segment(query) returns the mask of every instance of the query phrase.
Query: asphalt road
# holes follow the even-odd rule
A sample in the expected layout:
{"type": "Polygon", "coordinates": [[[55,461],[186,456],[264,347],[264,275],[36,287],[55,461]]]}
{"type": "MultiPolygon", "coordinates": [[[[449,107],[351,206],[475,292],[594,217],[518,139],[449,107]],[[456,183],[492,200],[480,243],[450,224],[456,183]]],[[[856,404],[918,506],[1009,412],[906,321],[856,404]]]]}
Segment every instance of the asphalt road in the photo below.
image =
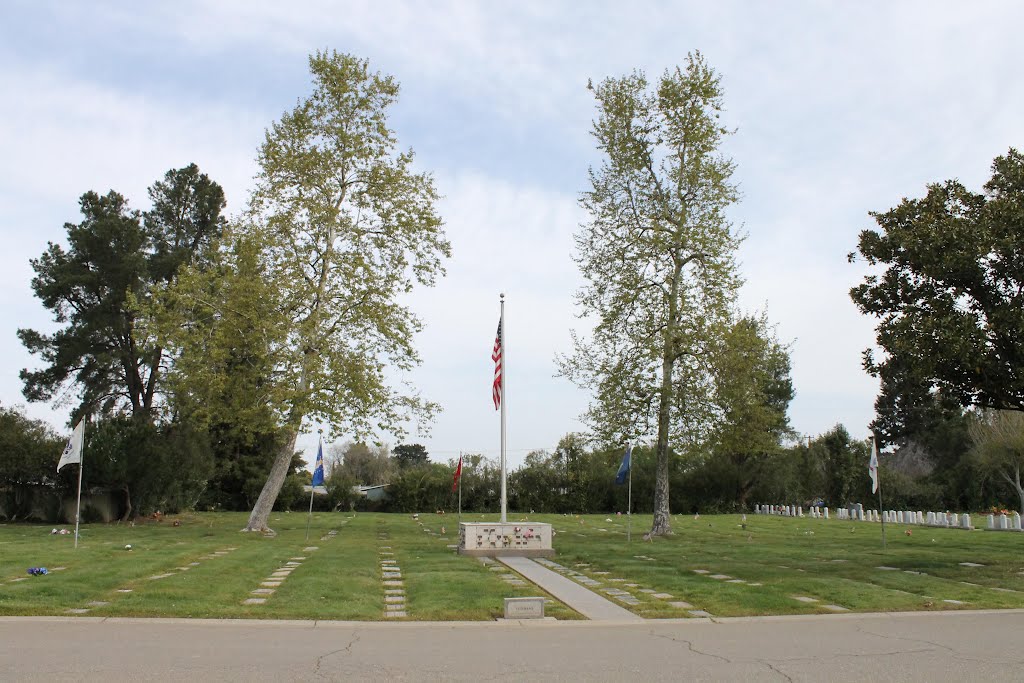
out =
{"type": "Polygon", "coordinates": [[[864,614],[727,619],[658,620],[641,623],[578,622],[409,622],[397,623],[68,618],[0,618],[0,681],[489,681],[843,681],[1024,681],[1024,610],[1001,611],[864,614]]]}

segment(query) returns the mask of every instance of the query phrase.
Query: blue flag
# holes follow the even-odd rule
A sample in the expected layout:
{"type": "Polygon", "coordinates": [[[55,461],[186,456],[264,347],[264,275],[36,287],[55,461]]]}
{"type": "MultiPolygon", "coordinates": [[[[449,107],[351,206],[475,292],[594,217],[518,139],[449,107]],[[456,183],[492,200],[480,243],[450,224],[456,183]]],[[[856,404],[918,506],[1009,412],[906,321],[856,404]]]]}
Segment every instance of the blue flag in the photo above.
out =
{"type": "Polygon", "coordinates": [[[324,469],[323,462],[322,443],[319,444],[316,463],[312,478],[311,484],[313,487],[322,485],[324,481],[324,469]]]}
{"type": "Polygon", "coordinates": [[[627,446],[626,450],[616,476],[615,484],[620,485],[624,484],[630,471],[631,463],[631,446],[627,446]]]}

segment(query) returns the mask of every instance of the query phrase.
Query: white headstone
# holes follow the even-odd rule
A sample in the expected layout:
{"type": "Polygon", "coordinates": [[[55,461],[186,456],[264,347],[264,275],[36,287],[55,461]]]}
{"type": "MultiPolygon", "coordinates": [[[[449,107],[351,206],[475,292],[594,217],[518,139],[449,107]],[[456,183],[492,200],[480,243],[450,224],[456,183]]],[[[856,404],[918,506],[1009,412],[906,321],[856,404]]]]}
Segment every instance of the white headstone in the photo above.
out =
{"type": "Polygon", "coordinates": [[[924,515],[922,511],[917,511],[916,514],[915,522],[918,524],[923,524],[924,522],[924,515]]]}
{"type": "Polygon", "coordinates": [[[959,517],[957,513],[952,513],[950,516],[950,527],[959,527],[959,517]]]}
{"type": "Polygon", "coordinates": [[[1015,511],[1012,514],[1011,523],[1012,521],[1012,528],[1019,531],[1022,530],[1021,523],[1021,516],[1019,512],[1015,511]]]}
{"type": "Polygon", "coordinates": [[[965,529],[971,529],[971,519],[969,513],[964,513],[961,518],[961,527],[965,529]]]}
{"type": "Polygon", "coordinates": [[[799,517],[803,517],[804,515],[802,508],[802,506],[798,506],[797,509],[797,516],[799,517]]]}
{"type": "Polygon", "coordinates": [[[1000,514],[998,521],[998,527],[1000,530],[1004,530],[1008,529],[1008,517],[1004,514],[1000,514]]]}
{"type": "Polygon", "coordinates": [[[825,519],[829,519],[829,509],[828,507],[824,507],[824,511],[823,509],[825,519]]]}
{"type": "Polygon", "coordinates": [[[990,529],[994,529],[996,528],[995,523],[995,518],[993,514],[989,514],[988,517],[988,528],[990,529]]]}

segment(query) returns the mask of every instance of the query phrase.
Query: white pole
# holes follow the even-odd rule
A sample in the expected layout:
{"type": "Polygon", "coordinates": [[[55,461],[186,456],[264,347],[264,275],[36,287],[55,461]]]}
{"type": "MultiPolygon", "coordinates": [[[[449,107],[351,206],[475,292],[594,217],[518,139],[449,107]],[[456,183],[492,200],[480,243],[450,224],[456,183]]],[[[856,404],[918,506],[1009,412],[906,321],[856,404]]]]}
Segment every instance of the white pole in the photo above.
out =
{"type": "Polygon", "coordinates": [[[505,308],[504,293],[500,293],[501,305],[500,321],[501,335],[501,378],[500,382],[501,460],[501,523],[507,523],[507,489],[506,466],[506,411],[507,401],[506,386],[507,364],[506,328],[504,321],[504,312],[505,308]]]}
{"type": "MultiPolygon", "coordinates": [[[[307,525],[306,529],[305,540],[308,541],[309,537],[309,533],[315,486],[311,477],[311,489],[309,511],[307,519],[307,525]]],[[[322,452],[322,428],[318,431],[320,435],[318,443],[318,454],[322,452]]],[[[316,464],[314,464],[314,475],[316,470],[316,464]]]]}
{"type": "MultiPolygon", "coordinates": [[[[632,466],[632,456],[630,450],[630,458],[628,480],[627,524],[627,542],[631,542],[631,492],[632,466]]],[[[627,450],[629,447],[627,444],[627,450]]]]}
{"type": "Polygon", "coordinates": [[[459,465],[460,469],[459,474],[459,478],[457,483],[458,487],[458,520],[461,524],[461,480],[462,474],[461,469],[463,454],[460,450],[460,456],[459,465]]]}
{"type": "MultiPolygon", "coordinates": [[[[79,455],[79,466],[78,485],[76,509],[76,516],[75,537],[74,546],[77,550],[79,536],[80,510],[82,474],[84,462],[85,427],[85,423],[83,422],[82,439],[81,449],[79,455]]],[[[83,416],[83,421],[87,419],[83,416]]]]}

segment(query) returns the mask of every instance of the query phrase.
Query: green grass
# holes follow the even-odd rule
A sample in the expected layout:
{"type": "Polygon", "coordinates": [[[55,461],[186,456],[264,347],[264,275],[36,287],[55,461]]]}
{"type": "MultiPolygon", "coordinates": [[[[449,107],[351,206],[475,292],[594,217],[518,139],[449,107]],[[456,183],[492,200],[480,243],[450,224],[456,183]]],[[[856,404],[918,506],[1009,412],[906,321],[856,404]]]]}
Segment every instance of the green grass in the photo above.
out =
{"type": "MultiPolygon", "coordinates": [[[[408,620],[484,620],[502,616],[504,598],[546,594],[534,587],[511,587],[477,560],[457,555],[448,546],[457,542],[457,522],[437,516],[436,530],[405,515],[314,513],[307,543],[305,514],[274,513],[270,519],[277,536],[239,533],[248,517],[242,513],[200,513],[131,525],[83,525],[78,549],[73,548],[73,536],[50,535],[51,526],[12,524],[0,525],[0,615],[65,615],[69,609],[89,608],[88,616],[374,620],[385,618],[380,546],[390,545],[403,575],[408,620]],[[243,605],[253,590],[289,561],[301,562],[262,605],[243,605]],[[47,576],[28,576],[26,568],[44,566],[51,570],[47,576]],[[447,537],[438,533],[447,522],[447,537]],[[89,602],[109,603],[90,607],[89,602]],[[389,540],[378,539],[383,531],[389,540]]],[[[563,620],[580,616],[560,603],[552,603],[546,613],[563,620]]]]}
{"type": "Polygon", "coordinates": [[[801,519],[748,515],[745,530],[739,515],[673,517],[673,535],[644,542],[641,533],[652,525],[650,516],[634,516],[632,542],[626,542],[626,518],[602,516],[530,518],[554,523],[560,563],[613,587],[610,578],[623,578],[640,585],[632,591],[642,602],[631,610],[646,617],[678,617],[690,614],[639,591],[648,587],[717,616],[827,613],[826,603],[858,611],[1024,608],[1024,537],[1021,533],[955,530],[886,524],[887,548],[882,550],[880,524],[832,520],[801,519]],[[740,584],[710,578],[711,574],[723,574],[745,582],[740,584]],[[793,595],[818,599],[813,603],[798,602],[793,595]],[[963,567],[960,562],[976,562],[984,567],[963,567]],[[882,565],[896,570],[879,570],[882,565]]]}
{"type": "MultiPolygon", "coordinates": [[[[306,514],[273,513],[274,537],[240,533],[247,517],[244,513],[200,513],[152,522],[129,525],[83,525],[79,549],[73,549],[73,536],[50,535],[51,526],[0,524],[0,615],[65,615],[69,609],[89,608],[88,616],[121,616],[365,620],[383,620],[385,607],[380,560],[393,558],[402,571],[408,620],[486,620],[501,616],[504,598],[544,594],[534,586],[514,587],[476,559],[456,555],[449,546],[457,542],[457,521],[451,516],[322,513],[313,516],[308,543],[305,539],[306,514]],[[288,562],[300,562],[263,605],[243,605],[253,590],[288,562]],[[48,566],[48,576],[28,576],[27,567],[48,566]]],[[[673,518],[674,535],[645,543],[640,534],[651,525],[650,517],[634,516],[632,542],[626,542],[626,518],[603,515],[578,517],[531,515],[530,520],[553,523],[557,563],[602,583],[595,591],[623,587],[641,601],[628,609],[648,618],[687,617],[690,611],[669,605],[681,600],[717,616],[825,613],[827,603],[856,611],[1024,608],[1024,534],[1008,532],[979,532],[887,525],[888,548],[882,552],[879,524],[749,515],[744,530],[739,515],[673,518]],[[709,577],[717,572],[744,581],[737,584],[709,577]],[[816,598],[814,603],[798,602],[793,596],[816,598]],[[671,594],[671,599],[655,599],[654,592],[671,594]],[[985,566],[963,567],[961,561],[985,566]]],[[[546,613],[562,620],[580,617],[557,600],[547,605],[546,613]]]]}

